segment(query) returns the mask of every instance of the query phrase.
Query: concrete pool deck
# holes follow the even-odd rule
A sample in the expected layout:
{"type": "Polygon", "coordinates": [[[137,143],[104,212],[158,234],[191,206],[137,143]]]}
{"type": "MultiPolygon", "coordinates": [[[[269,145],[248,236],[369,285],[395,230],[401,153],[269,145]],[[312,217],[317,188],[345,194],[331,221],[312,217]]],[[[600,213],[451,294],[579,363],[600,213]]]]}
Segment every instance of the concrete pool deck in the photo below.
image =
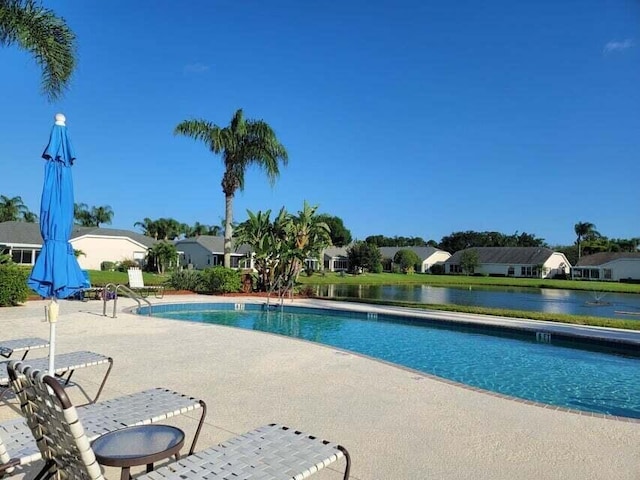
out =
{"type": "MultiPolygon", "coordinates": [[[[168,387],[206,400],[209,410],[198,449],[270,422],[282,423],[340,443],[349,449],[353,460],[352,478],[357,480],[416,479],[636,479],[640,477],[640,424],[541,407],[469,389],[408,370],[329,347],[274,335],[219,326],[140,316],[121,311],[136,304],[131,299],[118,299],[118,318],[102,317],[102,301],[77,302],[62,301],[57,333],[57,351],[90,350],[114,357],[114,369],[102,395],[104,399],[157,386],[168,387]]],[[[21,307],[0,309],[0,340],[36,335],[48,339],[48,324],[42,322],[44,301],[32,301],[21,307]]],[[[190,295],[151,299],[151,303],[214,302],[264,303],[264,299],[197,296],[190,295]]],[[[103,371],[92,368],[74,373],[74,381],[92,395],[103,371]]],[[[15,399],[0,404],[0,421],[18,416],[15,399]]],[[[197,415],[175,419],[173,423],[193,436],[197,415]]],[[[339,304],[341,308],[400,313],[405,309],[339,304]]],[[[342,462],[312,478],[337,480],[342,462]]],[[[339,307],[336,303],[317,300],[295,300],[296,305],[339,307]]],[[[37,468],[25,469],[13,478],[32,478],[37,468]]],[[[82,390],[76,386],[69,389],[73,399],[83,400],[82,390]]],[[[608,334],[637,340],[640,335],[612,331],[608,334]]],[[[437,312],[463,321],[471,316],[437,312]]],[[[119,478],[118,470],[106,470],[108,479],[119,478]]],[[[484,319],[490,322],[520,322],[512,319],[484,319]]],[[[47,352],[37,351],[30,356],[45,356],[47,352]]],[[[570,326],[584,333],[593,330],[570,326]]],[[[114,306],[109,302],[108,315],[114,306]]]]}

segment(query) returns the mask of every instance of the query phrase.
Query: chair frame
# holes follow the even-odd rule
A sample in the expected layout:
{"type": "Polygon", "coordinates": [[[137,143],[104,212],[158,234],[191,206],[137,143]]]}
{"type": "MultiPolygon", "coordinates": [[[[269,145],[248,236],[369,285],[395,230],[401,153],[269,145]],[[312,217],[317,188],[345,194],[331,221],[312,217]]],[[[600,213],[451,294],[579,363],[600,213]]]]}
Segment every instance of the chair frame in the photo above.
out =
{"type": "MultiPolygon", "coordinates": [[[[350,455],[344,447],[282,425],[270,424],[226,441],[217,446],[190,455],[155,471],[139,476],[138,480],[182,479],[199,480],[247,476],[248,471],[256,478],[287,478],[293,480],[304,479],[342,458],[347,460],[343,480],[349,479],[351,464],[350,455]]],[[[26,387],[16,392],[21,400],[21,408],[46,463],[44,472],[35,479],[63,478],[57,473],[64,470],[64,478],[104,480],[101,470],[76,410],[60,384],[53,377],[18,364],[11,363],[12,379],[21,374],[26,387]]]]}
{"type": "MultiPolygon", "coordinates": [[[[97,366],[108,363],[108,367],[100,384],[94,398],[89,400],[85,405],[95,403],[99,398],[102,392],[113,367],[113,358],[96,353],[87,351],[79,351],[56,355],[56,360],[63,359],[70,359],[71,361],[57,367],[54,375],[59,381],[63,381],[65,386],[69,385],[72,375],[77,369],[84,368],[91,366],[97,366]]],[[[11,378],[7,367],[7,377],[8,381],[5,383],[0,383],[0,401],[11,390],[11,378]]],[[[47,357],[35,359],[30,359],[30,364],[36,363],[36,369],[40,368],[44,369],[48,361],[47,357]]],[[[0,369],[5,365],[9,365],[10,361],[4,361],[0,363],[0,369]]]]}
{"type": "Polygon", "coordinates": [[[161,299],[164,295],[164,286],[159,285],[157,286],[148,286],[144,284],[144,280],[141,268],[133,267],[127,270],[128,278],[128,288],[139,293],[144,298],[148,296],[153,291],[155,298],[161,299]]]}
{"type": "MultiPolygon", "coordinates": [[[[164,388],[155,388],[145,391],[118,397],[95,404],[81,406],[74,410],[82,421],[88,421],[90,426],[86,432],[87,440],[92,441],[104,434],[128,427],[156,423],[183,414],[195,412],[199,407],[202,411],[190,447],[189,454],[194,453],[207,413],[207,405],[203,400],[164,388]],[[100,418],[106,411],[108,416],[104,420],[100,418]],[[141,408],[135,407],[141,404],[141,408]],[[122,411],[127,412],[121,415],[122,411]]],[[[42,453],[36,443],[25,418],[18,418],[0,425],[7,430],[0,430],[9,435],[11,443],[4,445],[0,437],[0,458],[5,457],[4,463],[0,463],[0,478],[11,472],[17,467],[26,465],[42,458],[42,453]],[[20,456],[7,458],[9,454],[8,447],[17,448],[20,456]]],[[[12,387],[20,401],[21,412],[25,413],[25,405],[35,397],[33,381],[25,375],[41,374],[24,362],[13,361],[9,367],[12,387]]],[[[42,374],[52,383],[51,390],[64,393],[65,402],[70,402],[62,385],[51,376],[42,374]]],[[[52,465],[48,461],[35,478],[41,478],[51,469],[52,465]]]]}

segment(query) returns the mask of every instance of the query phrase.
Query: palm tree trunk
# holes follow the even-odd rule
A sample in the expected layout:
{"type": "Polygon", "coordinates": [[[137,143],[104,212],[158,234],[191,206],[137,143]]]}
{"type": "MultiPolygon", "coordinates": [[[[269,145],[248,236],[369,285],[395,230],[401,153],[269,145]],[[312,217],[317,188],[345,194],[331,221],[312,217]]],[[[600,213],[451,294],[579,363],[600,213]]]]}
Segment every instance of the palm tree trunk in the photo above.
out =
{"type": "Polygon", "coordinates": [[[224,268],[231,268],[231,248],[232,232],[233,198],[233,194],[225,194],[225,220],[224,243],[224,268]]]}

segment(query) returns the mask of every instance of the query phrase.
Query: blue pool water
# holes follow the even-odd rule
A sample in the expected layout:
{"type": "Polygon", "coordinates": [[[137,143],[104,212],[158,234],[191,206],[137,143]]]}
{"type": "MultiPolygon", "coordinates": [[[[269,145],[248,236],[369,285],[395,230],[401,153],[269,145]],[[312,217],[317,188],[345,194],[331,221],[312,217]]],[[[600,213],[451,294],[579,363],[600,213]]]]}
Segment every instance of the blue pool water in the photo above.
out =
{"type": "Polygon", "coordinates": [[[316,342],[364,354],[424,372],[487,390],[547,404],[617,416],[640,418],[640,358],[558,345],[535,342],[534,334],[503,331],[487,333],[476,327],[462,327],[403,317],[380,315],[369,319],[365,313],[339,312],[293,307],[266,311],[259,305],[244,305],[245,311],[233,311],[234,304],[207,304],[195,306],[186,304],[154,306],[154,316],[222,325],[274,333],[316,342]]]}

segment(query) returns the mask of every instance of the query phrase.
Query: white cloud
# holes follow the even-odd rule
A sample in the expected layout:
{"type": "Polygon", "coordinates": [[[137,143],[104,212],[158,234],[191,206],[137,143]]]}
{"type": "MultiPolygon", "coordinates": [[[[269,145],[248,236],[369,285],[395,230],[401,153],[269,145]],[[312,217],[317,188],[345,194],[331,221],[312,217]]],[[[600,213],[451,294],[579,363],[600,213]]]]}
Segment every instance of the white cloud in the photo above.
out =
{"type": "Polygon", "coordinates": [[[192,63],[194,64],[189,64],[184,67],[184,72],[187,73],[203,73],[209,70],[209,66],[201,63],[192,63]]]}
{"type": "Polygon", "coordinates": [[[617,51],[623,51],[633,47],[636,44],[630,39],[626,39],[622,41],[610,41],[604,46],[603,50],[605,54],[617,51]]]}

